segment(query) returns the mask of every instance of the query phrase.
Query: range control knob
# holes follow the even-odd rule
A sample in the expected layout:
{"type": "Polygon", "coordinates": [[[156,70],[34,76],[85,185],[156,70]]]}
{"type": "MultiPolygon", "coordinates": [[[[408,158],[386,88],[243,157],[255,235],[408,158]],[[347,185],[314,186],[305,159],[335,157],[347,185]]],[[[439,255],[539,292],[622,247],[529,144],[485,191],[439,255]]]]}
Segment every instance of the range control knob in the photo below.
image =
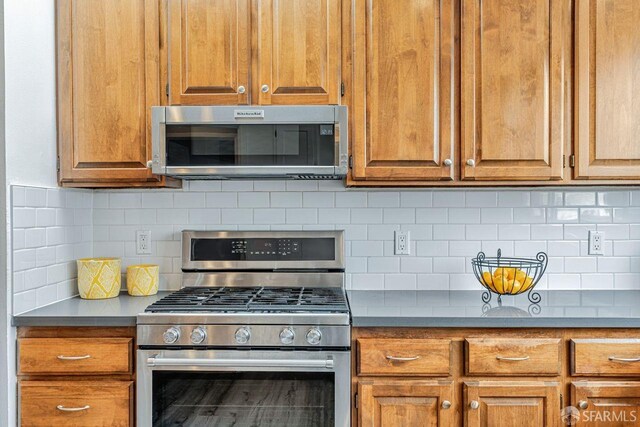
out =
{"type": "Polygon", "coordinates": [[[322,335],[321,331],[317,328],[310,328],[306,335],[306,339],[309,344],[314,345],[318,345],[322,339],[322,335]]]}
{"type": "Polygon", "coordinates": [[[202,327],[197,327],[192,331],[190,339],[193,344],[199,344],[203,342],[206,339],[207,335],[206,330],[202,327]]]}
{"type": "Polygon", "coordinates": [[[282,329],[279,336],[282,344],[292,344],[295,338],[295,332],[290,328],[289,327],[282,329]]]}
{"type": "Polygon", "coordinates": [[[176,327],[170,327],[170,328],[166,330],[163,334],[163,339],[164,343],[168,344],[172,344],[176,342],[177,342],[180,337],[180,330],[176,327]]]}
{"type": "Polygon", "coordinates": [[[236,330],[235,335],[235,339],[238,344],[245,344],[250,340],[251,334],[249,329],[245,327],[241,327],[236,330]]]}

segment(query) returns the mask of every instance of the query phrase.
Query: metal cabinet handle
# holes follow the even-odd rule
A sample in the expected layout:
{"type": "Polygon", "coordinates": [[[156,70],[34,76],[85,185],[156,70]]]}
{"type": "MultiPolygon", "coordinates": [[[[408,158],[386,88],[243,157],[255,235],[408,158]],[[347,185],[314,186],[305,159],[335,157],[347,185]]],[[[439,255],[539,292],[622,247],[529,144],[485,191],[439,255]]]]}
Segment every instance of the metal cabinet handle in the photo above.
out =
{"type": "Polygon", "coordinates": [[[90,405],[86,405],[82,407],[66,407],[62,405],[57,405],[57,409],[64,412],[77,412],[86,410],[90,409],[90,405]]]}
{"type": "Polygon", "coordinates": [[[610,361],[621,362],[629,363],[640,362],[640,357],[630,358],[624,358],[613,356],[609,356],[608,358],[610,361]]]}
{"type": "Polygon", "coordinates": [[[451,406],[452,405],[450,401],[446,400],[444,400],[441,405],[443,409],[449,409],[451,406]]]}
{"type": "Polygon", "coordinates": [[[498,360],[505,361],[525,361],[530,359],[530,357],[529,356],[517,357],[510,357],[496,356],[497,361],[498,360]]]}
{"type": "Polygon", "coordinates": [[[237,91],[239,94],[243,94],[247,91],[246,90],[245,86],[242,86],[242,85],[238,87],[237,91]]]}
{"type": "Polygon", "coordinates": [[[265,84],[261,86],[261,91],[264,93],[268,93],[269,91],[269,86],[265,84]]]}
{"type": "Polygon", "coordinates": [[[420,359],[420,356],[406,357],[386,356],[386,359],[394,361],[412,361],[420,359]]]}
{"type": "Polygon", "coordinates": [[[69,356],[59,355],[58,354],[57,359],[62,360],[82,360],[91,358],[91,355],[86,354],[88,355],[78,356],[69,356]]]}
{"type": "Polygon", "coordinates": [[[473,167],[475,166],[475,160],[473,159],[468,159],[466,162],[467,165],[473,167]]]}
{"type": "Polygon", "coordinates": [[[477,410],[479,407],[480,406],[478,401],[474,400],[472,400],[469,405],[472,410],[477,410]]]}
{"type": "Polygon", "coordinates": [[[148,160],[146,163],[146,167],[149,169],[153,168],[152,167],[152,163],[153,164],[152,160],[148,160]]]}
{"type": "Polygon", "coordinates": [[[445,159],[443,162],[445,166],[451,166],[453,162],[452,161],[451,159],[445,159]]]}
{"type": "Polygon", "coordinates": [[[584,410],[588,408],[588,406],[589,406],[587,401],[586,400],[582,400],[578,402],[578,408],[584,410]]]}
{"type": "Polygon", "coordinates": [[[243,368],[251,367],[254,368],[284,368],[288,369],[307,368],[317,368],[334,369],[334,359],[303,360],[275,359],[203,359],[199,358],[195,359],[168,358],[156,357],[151,357],[147,359],[147,365],[150,367],[171,366],[176,367],[220,367],[243,368]]]}

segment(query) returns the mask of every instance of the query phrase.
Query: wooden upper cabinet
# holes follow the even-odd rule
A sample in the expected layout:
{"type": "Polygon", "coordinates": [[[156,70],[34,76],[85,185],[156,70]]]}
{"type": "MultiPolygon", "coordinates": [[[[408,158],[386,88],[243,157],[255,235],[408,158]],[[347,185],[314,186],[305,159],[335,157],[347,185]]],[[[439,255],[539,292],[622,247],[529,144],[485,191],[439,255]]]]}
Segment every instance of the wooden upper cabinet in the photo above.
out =
{"type": "Polygon", "coordinates": [[[576,7],[575,63],[576,69],[575,94],[575,179],[640,179],[640,26],[640,2],[636,0],[578,0],[576,7]]]}
{"type": "Polygon", "coordinates": [[[356,5],[353,9],[352,24],[354,36],[352,122],[354,128],[352,150],[354,162],[352,174],[353,180],[449,180],[453,179],[454,113],[452,103],[455,74],[454,69],[454,0],[353,0],[356,5]]]}
{"type": "Polygon", "coordinates": [[[250,80],[249,76],[251,52],[250,41],[250,13],[249,0],[169,0],[168,26],[170,98],[169,103],[173,105],[198,105],[247,104],[249,100],[250,80]]]}
{"type": "Polygon", "coordinates": [[[560,409],[560,385],[556,382],[539,382],[505,381],[489,381],[469,382],[464,384],[464,425],[468,427],[479,427],[483,426],[500,427],[510,427],[515,426],[526,427],[561,426],[560,409]]]}
{"type": "Polygon", "coordinates": [[[571,63],[571,17],[569,0],[462,0],[461,21],[461,147],[462,179],[491,180],[554,180],[563,178],[563,159],[564,147],[570,136],[567,80],[571,63]]]}
{"type": "Polygon", "coordinates": [[[56,5],[58,141],[58,151],[60,159],[59,182],[66,186],[86,186],[151,185],[163,183],[160,179],[152,175],[146,164],[151,157],[150,107],[161,103],[159,83],[159,15],[157,2],[140,0],[57,0],[56,5]]]}
{"type": "Polygon", "coordinates": [[[257,47],[257,62],[253,81],[254,103],[265,105],[270,104],[338,104],[340,96],[341,20],[341,0],[260,0],[256,2],[258,23],[256,31],[257,47]]]}
{"type": "Polygon", "coordinates": [[[390,427],[413,426],[446,427],[454,425],[455,414],[456,410],[453,406],[454,398],[453,385],[451,381],[394,380],[361,380],[358,385],[359,405],[358,414],[360,427],[390,427]]]}

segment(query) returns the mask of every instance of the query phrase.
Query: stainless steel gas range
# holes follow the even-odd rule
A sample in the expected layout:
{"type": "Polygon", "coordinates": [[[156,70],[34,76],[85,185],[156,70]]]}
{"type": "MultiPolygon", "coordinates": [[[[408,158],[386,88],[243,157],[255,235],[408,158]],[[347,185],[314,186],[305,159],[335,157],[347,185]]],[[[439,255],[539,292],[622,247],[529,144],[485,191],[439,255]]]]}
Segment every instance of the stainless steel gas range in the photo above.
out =
{"type": "Polygon", "coordinates": [[[137,422],[138,426],[323,426],[348,426],[350,415],[350,315],[344,287],[344,244],[342,231],[230,232],[184,231],[182,236],[183,254],[183,288],[154,303],[138,316],[137,389],[137,422]]]}

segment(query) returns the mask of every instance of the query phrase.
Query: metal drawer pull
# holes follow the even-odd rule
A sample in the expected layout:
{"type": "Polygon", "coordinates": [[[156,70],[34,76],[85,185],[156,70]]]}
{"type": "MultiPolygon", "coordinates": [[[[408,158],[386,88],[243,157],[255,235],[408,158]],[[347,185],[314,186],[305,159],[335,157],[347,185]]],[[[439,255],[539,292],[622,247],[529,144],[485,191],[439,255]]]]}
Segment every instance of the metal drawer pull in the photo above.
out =
{"type": "Polygon", "coordinates": [[[578,402],[578,407],[583,410],[587,409],[589,405],[587,401],[583,400],[582,400],[578,402]]]}
{"type": "Polygon", "coordinates": [[[479,407],[480,406],[478,401],[474,400],[472,400],[469,405],[472,410],[477,410],[479,407]]]}
{"type": "Polygon", "coordinates": [[[530,357],[529,356],[519,357],[510,357],[496,356],[497,361],[498,360],[505,361],[525,361],[530,359],[530,357]]]}
{"type": "Polygon", "coordinates": [[[62,405],[58,405],[56,408],[61,411],[66,412],[77,412],[86,410],[90,409],[90,405],[86,405],[82,407],[66,407],[62,405]]]}
{"type": "Polygon", "coordinates": [[[640,362],[640,357],[632,358],[622,358],[614,356],[609,356],[609,358],[607,358],[611,361],[620,362],[634,363],[632,362],[640,362]]]}
{"type": "Polygon", "coordinates": [[[400,357],[390,356],[386,356],[386,359],[394,361],[412,361],[420,359],[420,356],[408,357],[400,357]]]}
{"type": "Polygon", "coordinates": [[[192,367],[220,367],[243,368],[249,367],[254,368],[319,368],[334,369],[334,360],[330,359],[322,360],[295,360],[249,359],[199,359],[163,358],[151,357],[146,360],[149,367],[161,366],[192,367]]]}
{"type": "Polygon", "coordinates": [[[86,354],[88,355],[78,356],[69,356],[59,355],[58,354],[57,359],[62,360],[82,360],[91,358],[91,355],[86,354]]]}
{"type": "Polygon", "coordinates": [[[444,400],[441,405],[443,409],[449,409],[451,406],[451,402],[447,400],[444,400]]]}

